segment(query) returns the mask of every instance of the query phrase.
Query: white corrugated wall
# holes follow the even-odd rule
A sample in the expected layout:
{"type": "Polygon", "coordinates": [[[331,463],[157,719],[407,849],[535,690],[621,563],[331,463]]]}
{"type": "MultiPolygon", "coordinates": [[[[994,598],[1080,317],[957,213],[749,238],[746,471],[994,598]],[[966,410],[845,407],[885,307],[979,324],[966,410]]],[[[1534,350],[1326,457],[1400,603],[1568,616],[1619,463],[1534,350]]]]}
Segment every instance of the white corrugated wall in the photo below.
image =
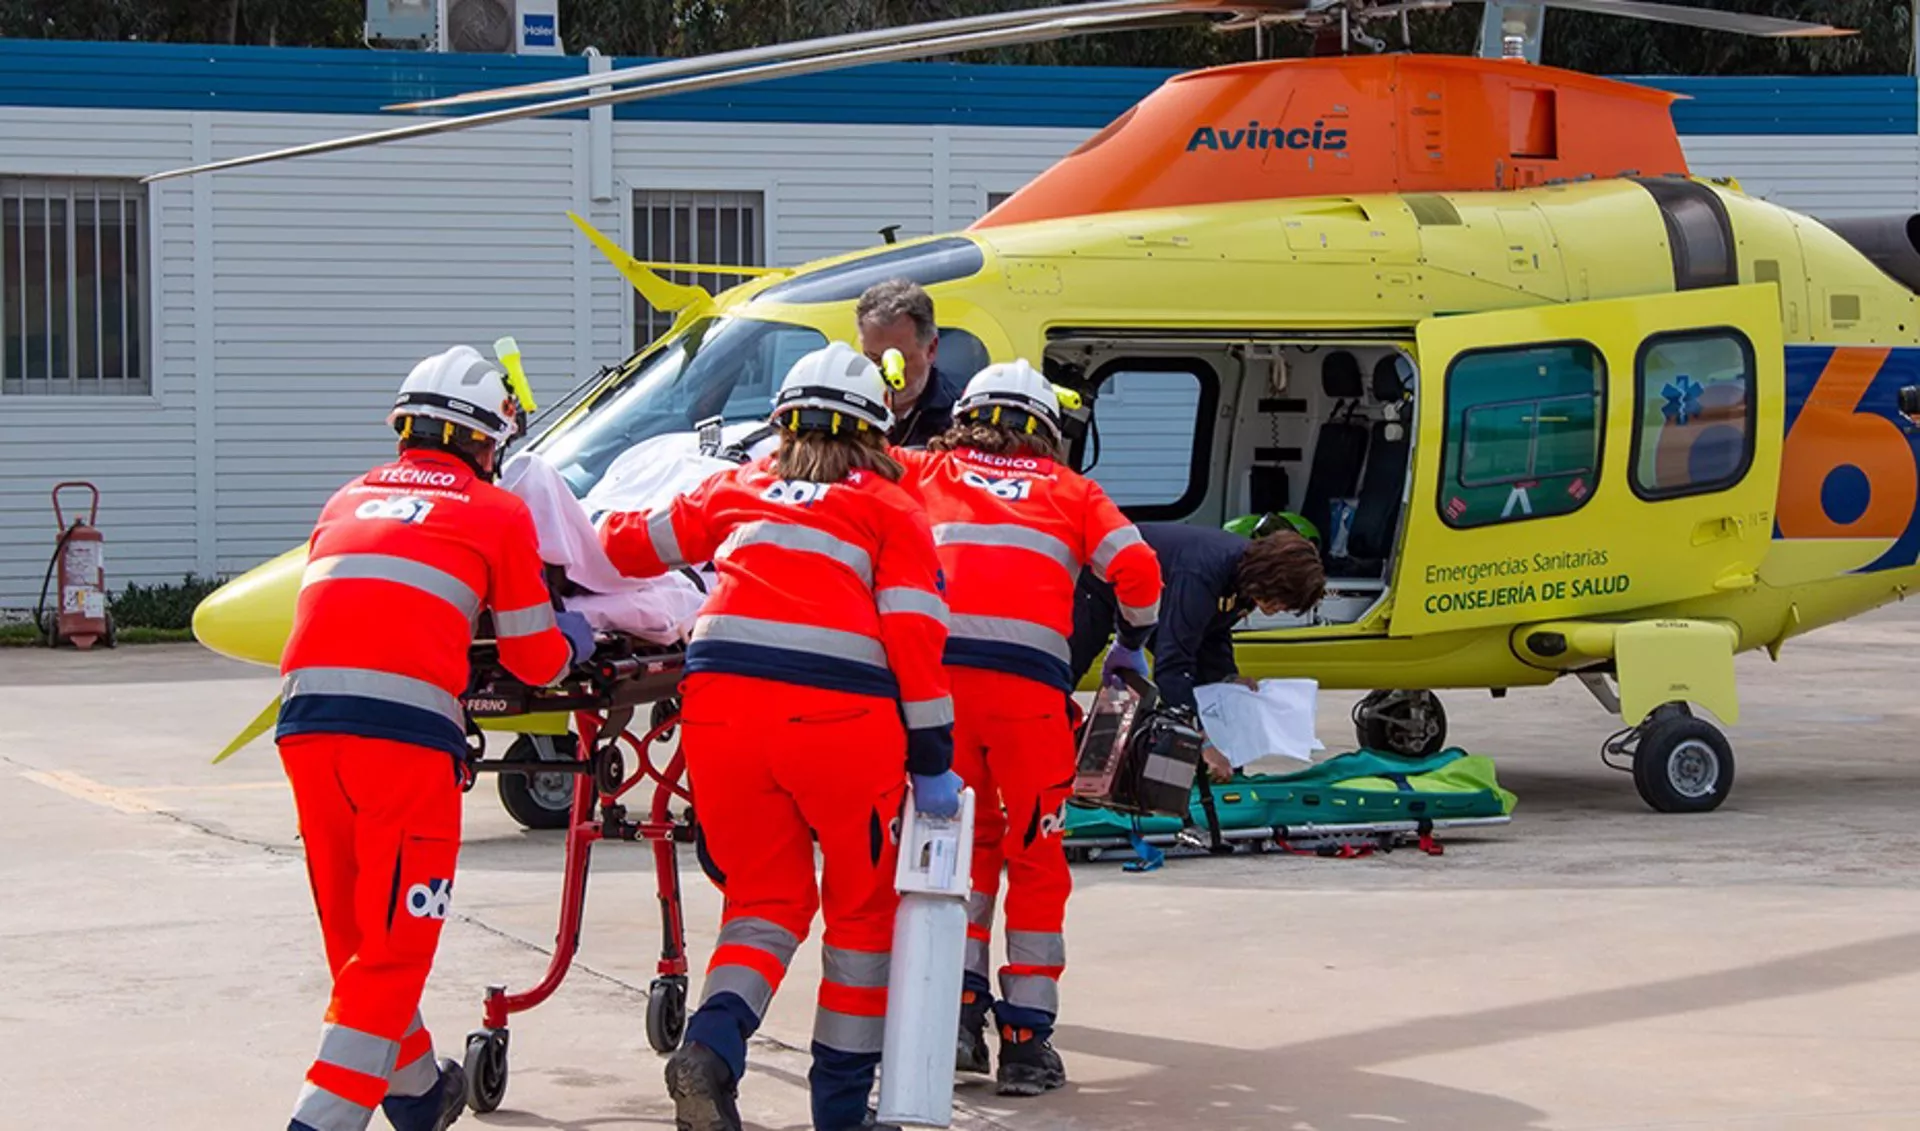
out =
{"type": "MultiPolygon", "coordinates": [[[[330,490],[392,450],[381,419],[395,385],[414,360],[458,340],[484,347],[503,332],[519,338],[543,401],[634,348],[631,294],[564,217],[571,208],[616,238],[629,238],[634,190],[761,191],[768,262],[787,265],[878,243],[880,227],[898,224],[903,238],[964,227],[984,211],[989,194],[1012,191],[1092,133],[1088,130],[618,121],[612,128],[613,199],[595,200],[587,122],[527,123],[160,184],[150,191],[154,394],[138,398],[0,398],[0,607],[32,604],[55,534],[45,492],[59,478],[89,478],[100,484],[112,582],[173,580],[190,571],[235,574],[299,542],[330,490]]],[[[364,117],[8,108],[0,117],[0,175],[133,177],[178,165],[390,125],[364,117]]],[[[1682,141],[1700,173],[1737,175],[1749,192],[1819,216],[1920,208],[1920,142],[1912,138],[1687,138],[1682,141]]]]}

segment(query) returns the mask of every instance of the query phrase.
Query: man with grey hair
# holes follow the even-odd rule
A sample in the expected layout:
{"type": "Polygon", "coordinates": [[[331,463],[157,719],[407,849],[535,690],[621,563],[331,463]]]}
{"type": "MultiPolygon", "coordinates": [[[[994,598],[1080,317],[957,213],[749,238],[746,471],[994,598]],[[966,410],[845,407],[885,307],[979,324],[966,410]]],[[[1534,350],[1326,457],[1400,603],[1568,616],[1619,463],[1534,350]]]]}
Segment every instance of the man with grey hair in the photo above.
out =
{"type": "Polygon", "coordinates": [[[961,393],[963,382],[954,380],[936,366],[938,335],[932,299],[920,285],[904,279],[893,279],[870,287],[861,297],[855,310],[862,351],[877,365],[888,348],[899,350],[905,361],[905,386],[889,397],[896,421],[888,441],[900,447],[920,448],[949,427],[953,405],[961,393]]]}

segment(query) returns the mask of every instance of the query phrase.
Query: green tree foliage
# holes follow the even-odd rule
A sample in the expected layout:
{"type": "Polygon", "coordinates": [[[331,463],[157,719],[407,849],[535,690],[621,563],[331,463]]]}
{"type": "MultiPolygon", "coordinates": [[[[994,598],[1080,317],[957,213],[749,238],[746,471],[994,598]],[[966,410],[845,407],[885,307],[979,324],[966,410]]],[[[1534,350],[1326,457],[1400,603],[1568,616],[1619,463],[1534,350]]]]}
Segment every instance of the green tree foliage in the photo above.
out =
{"type": "MultiPolygon", "coordinates": [[[[1772,40],[1578,13],[1549,12],[1544,62],[1597,74],[1911,74],[1913,0],[1669,0],[1673,3],[1820,21],[1859,30],[1858,36],[1810,40],[1772,40]]],[[[590,44],[616,55],[685,56],[877,27],[1038,6],[1049,0],[561,0],[561,30],[571,50],[590,44]]],[[[348,47],[361,45],[364,0],[0,0],[0,36],[12,37],[297,45],[348,47]]],[[[1221,34],[1202,28],[1079,37],[966,55],[966,61],[1195,68],[1256,58],[1253,33],[1221,34]]],[[[1452,10],[1412,16],[1412,48],[1425,51],[1471,53],[1477,42],[1481,5],[1463,2],[1452,10]]],[[[1265,32],[1266,57],[1310,54],[1311,38],[1297,28],[1279,27],[1265,32]]],[[[1394,50],[1402,48],[1396,23],[1373,24],[1394,50]]]]}

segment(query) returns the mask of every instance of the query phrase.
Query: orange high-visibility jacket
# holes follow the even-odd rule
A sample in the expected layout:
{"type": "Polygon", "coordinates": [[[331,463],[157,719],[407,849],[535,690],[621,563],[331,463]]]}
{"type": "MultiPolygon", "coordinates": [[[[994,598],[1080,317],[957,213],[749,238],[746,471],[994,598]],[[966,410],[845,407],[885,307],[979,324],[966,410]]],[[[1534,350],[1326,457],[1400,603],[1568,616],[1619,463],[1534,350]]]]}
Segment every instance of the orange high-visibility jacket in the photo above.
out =
{"type": "Polygon", "coordinates": [[[719,577],[692,630],[686,672],[725,672],[898,700],[908,735],[908,769],[915,774],[941,773],[950,765],[953,710],[941,657],[947,629],[939,566],[925,514],[905,489],[864,469],[832,485],[779,478],[769,458],[716,475],[663,511],[616,513],[603,522],[600,536],[612,562],[628,576],[652,576],[686,564],[713,561],[719,577]]]}
{"type": "Polygon", "coordinates": [[[945,660],[950,664],[990,669],[1031,678],[1066,691],[1073,687],[1069,647],[1077,578],[1084,565],[1113,585],[1123,620],[1118,635],[1125,646],[1139,648],[1157,622],[1162,580],[1156,554],[1098,484],[1050,459],[1032,456],[1002,456],[964,448],[942,453],[893,451],[908,466],[907,485],[920,497],[928,513],[947,585],[950,621],[945,660]]]}
{"type": "Polygon", "coordinates": [[[292,632],[281,662],[283,700],[275,738],[304,733],[356,735],[419,744],[464,757],[466,729],[461,697],[470,679],[468,656],[478,613],[491,608],[502,663],[524,682],[542,686],[560,679],[571,665],[571,647],[556,624],[531,515],[520,498],[485,481],[453,454],[416,449],[344,486],[328,502],[312,535],[292,632]]]}

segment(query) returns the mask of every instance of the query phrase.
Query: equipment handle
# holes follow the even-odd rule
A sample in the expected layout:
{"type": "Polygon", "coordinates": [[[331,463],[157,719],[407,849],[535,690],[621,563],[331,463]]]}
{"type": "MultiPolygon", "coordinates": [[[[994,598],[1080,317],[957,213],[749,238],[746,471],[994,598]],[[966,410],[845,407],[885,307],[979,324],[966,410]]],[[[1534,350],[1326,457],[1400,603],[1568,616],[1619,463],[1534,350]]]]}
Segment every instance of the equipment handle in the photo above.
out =
{"type": "Polygon", "coordinates": [[[99,492],[97,486],[85,481],[67,481],[54,485],[51,495],[56,515],[57,528],[63,531],[67,528],[60,502],[60,494],[63,489],[76,487],[85,488],[92,493],[91,505],[85,525],[96,526],[99,501],[99,492]]]}

